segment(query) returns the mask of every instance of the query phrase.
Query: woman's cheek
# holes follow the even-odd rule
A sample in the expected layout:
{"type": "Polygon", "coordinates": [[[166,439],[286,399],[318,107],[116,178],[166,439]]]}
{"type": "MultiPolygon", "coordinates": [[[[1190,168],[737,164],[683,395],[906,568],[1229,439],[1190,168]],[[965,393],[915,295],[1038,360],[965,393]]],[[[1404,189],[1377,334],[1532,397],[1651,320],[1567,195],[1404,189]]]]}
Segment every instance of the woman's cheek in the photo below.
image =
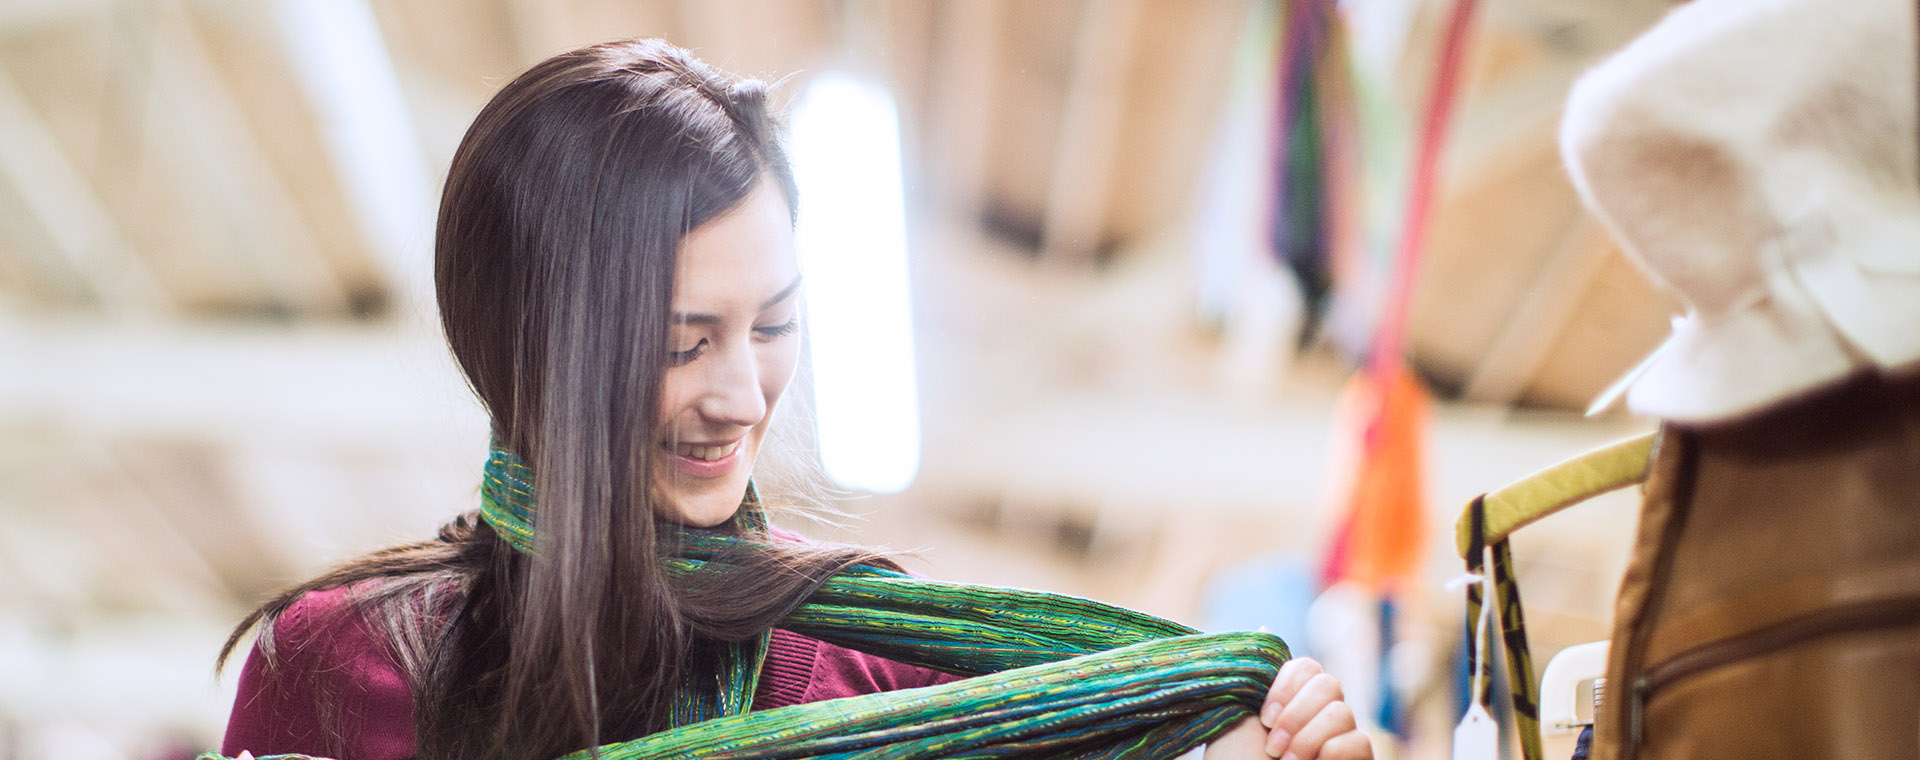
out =
{"type": "Polygon", "coordinates": [[[763,369],[763,391],[767,398],[769,409],[773,406],[789,386],[797,370],[799,351],[799,340],[795,337],[788,337],[768,346],[769,350],[764,356],[766,362],[763,369]]]}
{"type": "Polygon", "coordinates": [[[661,375],[658,406],[654,414],[654,424],[656,429],[664,431],[684,404],[681,398],[687,385],[686,369],[682,367],[667,367],[661,375]]]}

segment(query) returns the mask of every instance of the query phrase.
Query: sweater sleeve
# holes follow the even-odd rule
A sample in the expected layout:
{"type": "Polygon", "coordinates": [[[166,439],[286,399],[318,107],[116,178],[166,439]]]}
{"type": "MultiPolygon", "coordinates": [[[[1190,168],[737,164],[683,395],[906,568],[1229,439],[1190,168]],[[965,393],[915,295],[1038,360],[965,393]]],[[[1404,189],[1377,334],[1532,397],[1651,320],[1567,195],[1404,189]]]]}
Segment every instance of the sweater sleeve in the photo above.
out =
{"type": "Polygon", "coordinates": [[[271,669],[257,645],[250,653],[241,674],[235,703],[221,752],[232,758],[247,750],[256,755],[295,753],[349,760],[398,760],[412,757],[415,743],[412,695],[408,679],[386,647],[349,603],[345,587],[311,592],[291,605],[274,624],[277,666],[271,669]]]}

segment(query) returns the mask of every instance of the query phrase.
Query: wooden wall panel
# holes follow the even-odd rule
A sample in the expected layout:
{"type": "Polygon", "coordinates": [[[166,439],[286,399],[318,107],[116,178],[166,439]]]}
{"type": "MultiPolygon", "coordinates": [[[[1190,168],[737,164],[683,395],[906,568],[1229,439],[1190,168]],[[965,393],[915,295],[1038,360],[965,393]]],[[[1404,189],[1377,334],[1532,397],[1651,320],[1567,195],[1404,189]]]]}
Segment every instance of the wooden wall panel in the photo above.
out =
{"type": "Polygon", "coordinates": [[[1578,410],[1586,408],[1598,394],[1649,354],[1669,333],[1669,315],[1681,312],[1677,298],[1654,287],[1623,255],[1616,254],[1608,257],[1584,292],[1568,296],[1580,299],[1572,318],[1540,366],[1520,400],[1527,405],[1578,410]]]}
{"type": "Polygon", "coordinates": [[[1121,128],[1120,147],[1115,156],[1114,186],[1105,217],[1109,237],[1122,241],[1137,241],[1184,218],[1190,211],[1208,149],[1226,99],[1225,85],[1251,4],[1243,0],[1149,0],[1143,4],[1128,73],[1126,116],[1121,128]]]}
{"type": "Polygon", "coordinates": [[[1000,56],[987,64],[995,68],[995,104],[987,153],[988,171],[985,201],[1002,232],[1037,246],[1044,219],[1067,83],[1071,75],[1073,35],[1079,21],[1082,3],[1075,0],[1025,0],[999,18],[1000,56]]]}
{"type": "Polygon", "coordinates": [[[1481,175],[1473,186],[1450,186],[1435,208],[1426,261],[1417,285],[1408,334],[1410,352],[1424,374],[1439,381],[1449,395],[1463,385],[1542,269],[1544,261],[1580,211],[1576,197],[1561,173],[1559,159],[1550,134],[1534,134],[1525,144],[1515,145],[1503,171],[1481,175]]]}

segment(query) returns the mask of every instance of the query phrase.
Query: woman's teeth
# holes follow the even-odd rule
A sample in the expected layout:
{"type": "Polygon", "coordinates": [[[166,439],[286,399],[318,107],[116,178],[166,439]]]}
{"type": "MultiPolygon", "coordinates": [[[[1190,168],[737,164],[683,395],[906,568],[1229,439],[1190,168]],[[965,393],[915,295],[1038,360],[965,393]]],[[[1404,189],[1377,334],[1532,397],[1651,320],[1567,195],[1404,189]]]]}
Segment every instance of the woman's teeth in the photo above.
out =
{"type": "Polygon", "coordinates": [[[682,444],[675,446],[674,452],[679,455],[695,459],[710,461],[721,459],[731,454],[739,444],[739,441],[722,446],[701,446],[682,444]]]}

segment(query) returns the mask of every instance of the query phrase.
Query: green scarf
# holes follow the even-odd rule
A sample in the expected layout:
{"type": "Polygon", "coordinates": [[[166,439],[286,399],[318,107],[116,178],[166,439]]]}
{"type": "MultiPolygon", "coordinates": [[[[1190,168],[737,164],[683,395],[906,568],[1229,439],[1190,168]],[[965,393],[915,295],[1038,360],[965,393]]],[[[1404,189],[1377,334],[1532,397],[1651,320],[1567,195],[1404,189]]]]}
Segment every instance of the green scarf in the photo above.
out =
{"type": "MultiPolygon", "coordinates": [[[[719,717],[748,713],[770,642],[770,631],[745,642],[729,643],[719,655],[719,679],[693,678],[679,687],[669,717],[672,727],[689,726],[719,717]]],[[[496,441],[491,444],[480,490],[481,517],[515,550],[532,555],[535,548],[534,518],[535,510],[533,471],[512,451],[496,441]]],[[[747,535],[766,536],[767,528],[764,512],[750,483],[735,521],[747,535]]],[[[682,530],[679,538],[683,544],[699,535],[718,535],[708,531],[682,530]]]]}
{"type": "MultiPolygon", "coordinates": [[[[789,760],[915,760],[926,758],[1070,757],[1075,758],[1171,758],[1205,742],[1259,708],[1280,665],[1290,656],[1283,641],[1269,633],[1202,634],[1181,624],[1098,602],[1050,593],[931,581],[861,564],[830,577],[783,625],[784,629],[890,659],[970,677],[953,683],[749,712],[766,639],[735,646],[723,666],[725,685],[706,691],[688,685],[676,696],[675,729],[597,748],[598,756],[612,760],[703,758],[789,760]]],[[[490,455],[482,495],[482,516],[508,543],[525,552],[533,546],[532,472],[510,452],[496,445],[490,455]]],[[[765,531],[764,514],[750,487],[740,515],[748,538],[700,530],[683,530],[673,568],[692,573],[754,543],[765,531]]],[[[591,755],[583,749],[565,760],[581,760],[591,755]]]]}

